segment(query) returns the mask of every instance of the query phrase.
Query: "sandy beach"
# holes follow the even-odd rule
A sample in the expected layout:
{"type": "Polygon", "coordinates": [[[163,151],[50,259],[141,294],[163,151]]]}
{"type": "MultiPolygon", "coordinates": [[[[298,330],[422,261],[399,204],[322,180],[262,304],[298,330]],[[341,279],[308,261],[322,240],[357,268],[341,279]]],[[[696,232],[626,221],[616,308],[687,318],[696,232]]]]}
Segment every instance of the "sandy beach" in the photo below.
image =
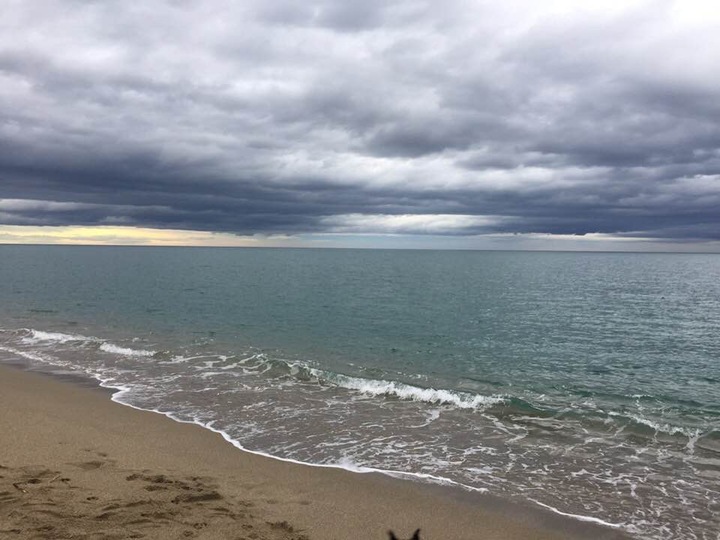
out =
{"type": "Polygon", "coordinates": [[[179,423],[158,414],[134,409],[111,402],[109,391],[7,366],[0,367],[0,538],[195,538],[328,540],[333,539],[384,539],[391,528],[402,538],[408,538],[416,528],[421,528],[425,540],[623,538],[618,532],[503,503],[485,496],[459,493],[455,490],[389,478],[379,474],[358,474],[338,469],[313,467],[288,463],[238,450],[217,434],[195,425],[179,423]]]}

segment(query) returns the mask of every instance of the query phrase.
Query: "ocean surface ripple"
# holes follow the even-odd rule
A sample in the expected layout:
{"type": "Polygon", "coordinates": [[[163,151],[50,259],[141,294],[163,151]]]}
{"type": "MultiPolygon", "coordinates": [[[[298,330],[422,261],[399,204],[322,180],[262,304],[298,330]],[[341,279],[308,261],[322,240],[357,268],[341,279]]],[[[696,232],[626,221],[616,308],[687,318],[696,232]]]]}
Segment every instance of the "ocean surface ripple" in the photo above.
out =
{"type": "Polygon", "coordinates": [[[213,251],[172,250],[161,255],[155,250],[1,250],[0,361],[21,362],[37,370],[84,375],[118,391],[113,400],[217,430],[238,447],[287,460],[361,471],[375,470],[531,502],[555,512],[625,530],[638,539],[716,539],[720,524],[720,346],[715,338],[720,328],[720,257],[616,254],[495,254],[269,250],[213,251]]]}

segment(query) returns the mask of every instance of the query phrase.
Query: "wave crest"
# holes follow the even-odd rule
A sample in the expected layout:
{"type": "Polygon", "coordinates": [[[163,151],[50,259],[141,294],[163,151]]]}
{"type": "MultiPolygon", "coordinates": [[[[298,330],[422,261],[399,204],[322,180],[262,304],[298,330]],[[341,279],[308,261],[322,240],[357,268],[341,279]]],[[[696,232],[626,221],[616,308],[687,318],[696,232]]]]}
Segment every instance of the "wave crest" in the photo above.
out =
{"type": "Polygon", "coordinates": [[[81,347],[87,347],[96,348],[107,353],[126,356],[143,357],[150,357],[156,354],[156,351],[140,349],[134,349],[120,346],[108,341],[95,337],[78,334],[68,334],[60,332],[49,332],[32,329],[22,329],[27,334],[21,338],[21,342],[26,345],[59,344],[76,344],[81,347]]]}
{"type": "Polygon", "coordinates": [[[238,368],[247,373],[252,373],[272,378],[289,378],[300,383],[315,384],[354,391],[367,396],[391,398],[401,400],[421,402],[436,405],[448,405],[463,409],[481,409],[506,402],[506,397],[498,395],[489,396],[447,389],[425,388],[404,383],[397,381],[357,377],[311,367],[303,363],[267,357],[263,354],[253,354],[241,360],[234,359],[233,363],[220,368],[224,370],[238,368]]]}
{"type": "Polygon", "coordinates": [[[128,356],[146,357],[150,357],[156,354],[155,351],[139,349],[132,349],[118,346],[108,342],[105,342],[100,345],[99,349],[107,353],[128,356]]]}
{"type": "Polygon", "coordinates": [[[380,396],[427,403],[438,405],[450,405],[464,409],[477,409],[505,402],[501,396],[487,396],[443,389],[424,388],[394,381],[378,380],[358,378],[344,375],[335,374],[326,378],[330,383],[343,388],[357,391],[368,396],[380,396]]]}
{"type": "Polygon", "coordinates": [[[68,334],[57,332],[48,332],[31,329],[26,329],[27,335],[21,339],[22,342],[28,344],[36,344],[42,342],[47,342],[66,343],[75,341],[84,342],[88,342],[99,341],[99,339],[77,334],[68,334]]]}

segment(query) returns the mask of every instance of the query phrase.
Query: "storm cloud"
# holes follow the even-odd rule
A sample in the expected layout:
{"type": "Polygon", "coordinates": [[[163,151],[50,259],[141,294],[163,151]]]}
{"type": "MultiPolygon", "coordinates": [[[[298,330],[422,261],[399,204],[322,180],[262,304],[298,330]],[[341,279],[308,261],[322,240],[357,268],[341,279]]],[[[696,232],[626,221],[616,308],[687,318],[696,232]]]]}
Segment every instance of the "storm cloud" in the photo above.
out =
{"type": "Polygon", "coordinates": [[[702,1],[649,1],[605,2],[598,8],[585,2],[368,0],[248,1],[79,2],[74,0],[6,0],[0,20],[0,225],[117,225],[236,233],[297,235],[317,233],[471,235],[518,233],[591,234],[690,241],[719,240],[720,234],[720,9],[702,1]]]}

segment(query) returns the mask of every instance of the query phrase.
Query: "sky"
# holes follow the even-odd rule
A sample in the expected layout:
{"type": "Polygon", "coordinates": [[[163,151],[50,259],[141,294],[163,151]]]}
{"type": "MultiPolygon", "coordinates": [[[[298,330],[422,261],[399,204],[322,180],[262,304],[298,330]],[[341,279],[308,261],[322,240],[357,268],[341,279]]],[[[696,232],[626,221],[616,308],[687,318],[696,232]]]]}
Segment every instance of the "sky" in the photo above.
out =
{"type": "Polygon", "coordinates": [[[720,251],[720,3],[709,1],[425,0],[156,0],[150,3],[106,0],[4,0],[0,20],[0,243],[457,248],[461,249],[538,249],[720,251]]]}

